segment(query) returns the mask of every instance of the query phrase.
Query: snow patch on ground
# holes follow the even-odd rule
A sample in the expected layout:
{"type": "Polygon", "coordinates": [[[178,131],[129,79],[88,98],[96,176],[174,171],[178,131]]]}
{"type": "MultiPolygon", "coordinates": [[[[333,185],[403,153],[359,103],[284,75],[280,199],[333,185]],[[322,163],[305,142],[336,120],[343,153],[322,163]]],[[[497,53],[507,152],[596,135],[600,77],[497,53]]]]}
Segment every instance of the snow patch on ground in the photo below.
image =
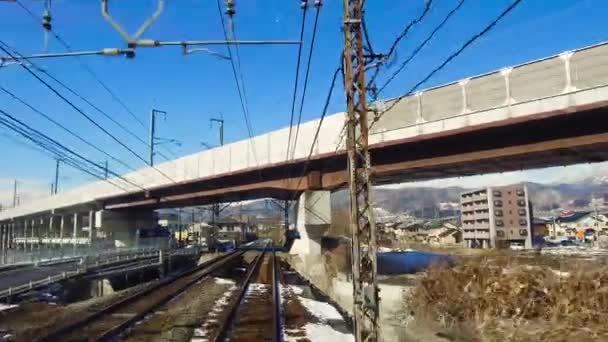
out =
{"type": "Polygon", "coordinates": [[[312,341],[323,341],[342,342],[346,342],[355,341],[353,334],[344,333],[334,330],[331,326],[327,325],[309,323],[304,327],[308,338],[312,341]]]}
{"type": "Polygon", "coordinates": [[[299,301],[306,309],[309,313],[316,317],[319,322],[315,323],[308,323],[300,329],[285,330],[284,339],[287,342],[296,342],[305,339],[312,341],[350,342],[354,340],[354,336],[349,333],[345,333],[337,330],[331,325],[337,322],[345,323],[341,314],[331,304],[303,297],[300,295],[305,291],[300,287],[291,285],[286,287],[286,290],[291,291],[296,294],[299,301]]]}
{"type": "MultiPolygon", "coordinates": [[[[210,327],[217,324],[219,315],[223,312],[230,302],[231,297],[233,296],[238,289],[238,287],[232,282],[233,285],[217,300],[216,300],[212,309],[204,323],[199,327],[195,328],[193,336],[191,338],[191,342],[205,342],[209,341],[212,336],[208,336],[210,331],[210,327]]],[[[224,284],[228,284],[227,280],[223,279],[226,283],[224,284]]],[[[216,280],[222,278],[216,278],[216,280]]]]}
{"type": "Polygon", "coordinates": [[[570,276],[570,273],[552,269],[552,271],[556,276],[566,278],[570,276]]]}
{"type": "Polygon", "coordinates": [[[592,248],[588,247],[576,246],[571,247],[556,247],[544,248],[541,250],[541,254],[562,255],[592,256],[608,256],[608,249],[604,249],[595,247],[592,248]]]}
{"type": "Polygon", "coordinates": [[[310,299],[301,297],[299,299],[303,306],[311,313],[318,318],[323,321],[332,320],[343,320],[343,317],[341,315],[331,304],[310,299]]]}
{"type": "Polygon", "coordinates": [[[215,277],[214,280],[215,280],[215,284],[222,285],[234,285],[235,283],[235,281],[230,279],[215,277]]]}
{"type": "Polygon", "coordinates": [[[19,305],[12,305],[0,304],[0,311],[2,311],[9,310],[18,306],[19,305]]]}
{"type": "Polygon", "coordinates": [[[281,292],[288,291],[292,291],[290,292],[296,295],[301,295],[304,293],[304,289],[302,287],[295,285],[287,285],[287,286],[280,284],[280,286],[281,292]]]}

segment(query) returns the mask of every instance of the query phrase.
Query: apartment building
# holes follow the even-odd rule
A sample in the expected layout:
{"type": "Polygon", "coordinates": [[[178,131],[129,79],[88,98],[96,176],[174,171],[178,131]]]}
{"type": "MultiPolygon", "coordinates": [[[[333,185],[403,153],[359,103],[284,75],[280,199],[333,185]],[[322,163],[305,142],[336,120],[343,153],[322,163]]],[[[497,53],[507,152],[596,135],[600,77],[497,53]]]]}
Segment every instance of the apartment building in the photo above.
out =
{"type": "Polygon", "coordinates": [[[525,185],[519,184],[500,187],[490,187],[467,192],[461,194],[461,217],[464,245],[470,248],[507,248],[513,244],[520,244],[526,248],[532,248],[531,231],[531,219],[527,189],[525,185]]]}

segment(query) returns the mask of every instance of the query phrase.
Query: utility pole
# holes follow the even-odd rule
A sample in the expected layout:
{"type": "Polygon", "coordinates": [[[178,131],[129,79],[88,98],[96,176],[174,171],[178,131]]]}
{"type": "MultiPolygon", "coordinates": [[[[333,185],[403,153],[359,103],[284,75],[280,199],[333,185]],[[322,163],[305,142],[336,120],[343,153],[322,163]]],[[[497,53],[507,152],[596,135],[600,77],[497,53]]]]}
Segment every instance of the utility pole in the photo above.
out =
{"type": "Polygon", "coordinates": [[[56,163],[55,176],[54,187],[52,193],[53,194],[57,194],[58,190],[59,172],[60,164],[61,160],[57,158],[56,163]]]}
{"type": "Polygon", "coordinates": [[[105,160],[104,165],[104,179],[108,179],[108,162],[109,161],[105,160]]]}
{"type": "Polygon", "coordinates": [[[161,114],[165,116],[166,117],[167,112],[154,109],[153,108],[150,112],[149,135],[149,162],[150,166],[154,166],[154,154],[155,156],[154,148],[156,144],[155,132],[156,116],[156,115],[161,114]]]}
{"type": "Polygon", "coordinates": [[[15,178],[14,183],[13,200],[13,208],[17,206],[17,181],[15,178]]]}
{"type": "Polygon", "coordinates": [[[362,19],[362,0],[343,0],[343,19],[344,45],[343,60],[344,86],[347,104],[347,148],[350,198],[350,222],[352,237],[352,264],[355,337],[356,341],[379,341],[379,292],[377,282],[377,257],[376,232],[371,195],[371,168],[368,147],[368,125],[365,84],[365,69],[363,52],[362,19]]]}
{"type": "Polygon", "coordinates": [[[213,125],[214,122],[218,124],[219,126],[219,134],[220,146],[223,146],[224,144],[224,119],[211,118],[210,120],[210,124],[213,125]]]}
{"type": "MultiPolygon", "coordinates": [[[[217,226],[219,219],[220,210],[219,203],[214,203],[212,206],[212,229],[211,238],[210,244],[215,244],[215,240],[217,236],[217,232],[218,228],[217,226]]],[[[219,142],[220,146],[224,146],[224,122],[223,118],[217,119],[219,118],[210,118],[210,125],[213,126],[213,123],[217,123],[219,130],[219,142]]]]}

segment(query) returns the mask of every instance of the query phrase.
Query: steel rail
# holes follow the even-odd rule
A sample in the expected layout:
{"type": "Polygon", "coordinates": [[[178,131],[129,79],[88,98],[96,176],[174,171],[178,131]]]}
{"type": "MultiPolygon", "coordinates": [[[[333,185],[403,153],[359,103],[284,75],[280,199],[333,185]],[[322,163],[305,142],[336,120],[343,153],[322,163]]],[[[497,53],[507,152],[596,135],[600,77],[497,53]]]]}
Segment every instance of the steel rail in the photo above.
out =
{"type": "Polygon", "coordinates": [[[281,302],[280,273],[280,266],[277,261],[276,253],[273,249],[272,254],[272,285],[273,307],[273,323],[274,333],[273,340],[276,342],[281,342],[283,339],[282,327],[281,316],[281,302]]]}
{"type": "Polygon", "coordinates": [[[112,304],[104,309],[95,312],[76,321],[61,327],[38,339],[38,341],[61,341],[63,337],[68,336],[78,329],[82,329],[95,323],[104,317],[132,304],[153,292],[164,288],[199,272],[198,274],[175,290],[165,294],[165,296],[155,303],[128,318],[97,336],[92,336],[88,337],[89,340],[98,341],[109,341],[113,340],[123,332],[137,322],[183,292],[202,279],[234,259],[245,253],[241,251],[235,251],[206,262],[197,267],[161,281],[112,304]]]}
{"type": "Polygon", "coordinates": [[[245,278],[242,282],[236,300],[231,308],[227,317],[223,322],[220,328],[220,333],[215,337],[214,342],[222,342],[228,340],[230,331],[234,326],[237,320],[237,316],[239,309],[243,302],[248,289],[251,282],[255,274],[257,274],[267,251],[265,250],[258,254],[258,255],[254,261],[252,266],[250,266],[245,278]]]}

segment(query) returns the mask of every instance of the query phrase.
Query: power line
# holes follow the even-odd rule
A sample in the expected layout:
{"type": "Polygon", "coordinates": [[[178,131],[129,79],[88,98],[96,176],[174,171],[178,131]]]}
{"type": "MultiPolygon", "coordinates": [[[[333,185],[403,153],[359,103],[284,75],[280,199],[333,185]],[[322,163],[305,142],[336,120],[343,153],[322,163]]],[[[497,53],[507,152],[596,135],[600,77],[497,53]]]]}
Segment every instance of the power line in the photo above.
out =
{"type": "Polygon", "coordinates": [[[312,37],[311,40],[306,71],[303,88],[299,110],[298,118],[295,135],[292,154],[292,159],[295,151],[297,144],[302,116],[303,108],[304,104],[311,65],[312,58],[314,49],[314,45],[317,31],[317,27],[320,11],[322,4],[320,0],[316,0],[315,3],[316,11],[312,37]]]}
{"type": "Polygon", "coordinates": [[[302,11],[302,15],[300,35],[300,43],[298,49],[296,68],[295,74],[295,78],[293,90],[291,111],[289,129],[287,148],[286,155],[286,160],[290,159],[289,158],[289,152],[291,148],[291,140],[295,110],[295,106],[297,94],[297,90],[299,81],[299,77],[301,61],[303,42],[304,33],[305,29],[305,23],[307,10],[308,6],[307,4],[307,0],[303,0],[301,3],[302,11]]]}
{"type": "MultiPolygon", "coordinates": [[[[320,130],[327,112],[330,103],[337,78],[338,74],[342,71],[342,67],[338,67],[335,71],[332,78],[329,89],[318,125],[316,129],[312,144],[311,145],[310,150],[297,184],[296,189],[300,186],[302,180],[307,171],[314,151],[314,147],[318,139],[320,132],[320,130]]],[[[294,200],[296,196],[294,195],[291,200],[294,200]]]]}
{"type": "Polygon", "coordinates": [[[384,90],[394,79],[405,67],[411,60],[416,57],[421,50],[447,22],[462,6],[466,0],[461,0],[445,17],[442,21],[431,33],[412,53],[399,67],[380,88],[376,91],[376,96],[384,90]]]}
{"type": "MultiPolygon", "coordinates": [[[[233,77],[235,81],[243,115],[250,140],[252,147],[252,151],[257,164],[257,155],[254,144],[253,139],[253,134],[247,103],[246,101],[245,86],[243,79],[242,72],[237,72],[237,68],[235,64],[234,57],[230,46],[226,46],[228,51],[230,59],[233,77]],[[241,92],[241,83],[243,88],[241,92]],[[240,76],[240,82],[239,79],[239,74],[240,76]]],[[[224,36],[227,41],[229,40],[229,36],[226,27],[221,7],[220,0],[217,0],[217,4],[218,12],[220,17],[222,28],[224,36]]],[[[234,37],[234,28],[231,24],[232,27],[233,39],[236,40],[234,37]]],[[[238,63],[240,67],[240,57],[237,55],[238,63]]],[[[235,45],[237,46],[236,53],[238,54],[238,44],[235,45]]]]}
{"type": "MultiPolygon", "coordinates": [[[[132,111],[104,81],[78,56],[74,56],[80,65],[112,98],[116,102],[131,116],[143,127],[146,127],[145,123],[138,117],[132,111]]],[[[118,122],[105,112],[81,96],[75,93],[67,86],[52,76],[47,74],[52,79],[56,82],[61,85],[76,96],[80,98],[130,135],[149,148],[150,147],[147,142],[118,122]]],[[[58,33],[51,27],[49,31],[60,44],[69,52],[74,52],[71,47],[64,39],[60,37],[58,33]]],[[[35,20],[39,18],[28,8],[18,0],[16,0],[17,4],[35,20]]],[[[160,146],[168,153],[172,156],[176,157],[175,153],[165,146],[160,146]]],[[[167,160],[171,159],[159,151],[158,154],[167,160]]],[[[46,73],[43,69],[39,69],[40,72],[46,73]]]]}
{"type": "MultiPolygon", "coordinates": [[[[95,81],[103,87],[113,99],[143,127],[145,127],[145,123],[133,113],[133,111],[113,92],[90,67],[79,58],[77,60],[83,69],[85,69],[95,81]]],[[[71,47],[66,41],[61,38],[57,32],[50,28],[49,32],[50,31],[53,35],[56,40],[69,52],[73,52],[71,47]]],[[[15,0],[15,2],[35,20],[37,21],[38,17],[28,8],[22,4],[20,0],[15,0]]]]}
{"type": "Polygon", "coordinates": [[[484,35],[497,25],[497,23],[521,3],[522,0],[516,0],[510,5],[486,27],[468,40],[456,51],[450,55],[447,59],[434,69],[424,78],[413,86],[407,93],[397,98],[388,108],[384,110],[374,118],[374,123],[386,113],[396,106],[401,100],[410,95],[421,85],[428,81],[435,74],[442,69],[451,61],[459,55],[469,46],[479,38],[484,35]]]}
{"type": "Polygon", "coordinates": [[[135,171],[136,169],[110,154],[100,148],[94,144],[85,139],[81,136],[66,127],[57,121],[47,114],[37,109],[27,102],[0,85],[0,90],[1,90],[11,97],[27,107],[34,112],[40,115],[55,125],[76,138],[87,145],[117,162],[129,169],[135,171]]]}
{"type": "MultiPolygon", "coordinates": [[[[67,154],[63,151],[66,151],[75,156],[98,168],[101,167],[100,166],[86,158],[73,151],[49,137],[34,129],[0,109],[0,113],[17,123],[17,124],[5,119],[0,118],[0,124],[17,133],[28,140],[32,142],[44,150],[52,153],[54,157],[63,160],[65,163],[94,177],[105,180],[104,178],[98,174],[90,167],[84,166],[81,162],[67,154]],[[42,138],[43,141],[38,140],[42,138]]],[[[128,190],[111,181],[107,180],[105,181],[119,188],[124,191],[128,191],[128,190]]],[[[128,180],[118,176],[122,180],[136,187],[142,188],[140,186],[128,180]]]]}
{"type": "MultiPolygon", "coordinates": [[[[397,46],[402,39],[406,37],[412,27],[422,21],[430,11],[433,0],[428,0],[422,13],[418,17],[413,19],[395,39],[391,45],[387,53],[381,56],[381,60],[376,66],[375,71],[373,75],[368,82],[367,87],[374,88],[373,85],[379,73],[381,64],[385,61],[387,61],[391,59],[395,51],[397,46]]],[[[365,32],[366,30],[364,25],[364,35],[368,38],[365,32]]]]}
{"type": "MultiPolygon", "coordinates": [[[[54,150],[58,158],[75,161],[70,155],[76,156],[78,158],[94,167],[105,171],[105,167],[98,164],[83,156],[62,144],[56,140],[26,124],[12,115],[3,110],[0,109],[0,113],[11,120],[13,122],[9,128],[22,127],[18,129],[22,132],[25,130],[28,139],[34,135],[43,140],[41,147],[48,149],[50,145],[54,150]]],[[[146,190],[137,184],[134,183],[114,172],[110,170],[107,170],[113,175],[127,183],[143,190],[146,190]]],[[[6,122],[6,119],[1,119],[6,122]]]]}
{"type": "MultiPolygon", "coordinates": [[[[147,164],[146,160],[144,159],[135,152],[103,127],[68,99],[60,93],[52,86],[41,78],[23,63],[18,64],[45,86],[65,102],[71,107],[83,116],[90,122],[107,135],[120,145],[127,150],[137,158],[143,162],[147,164]]],[[[8,45],[4,41],[0,40],[0,49],[12,58],[16,58],[7,50],[8,45]]],[[[173,182],[175,182],[174,180],[163,172],[156,168],[152,166],[151,167],[155,170],[162,175],[173,182]]],[[[28,60],[29,64],[35,65],[35,64],[28,60]]],[[[17,54],[24,58],[18,52],[17,54]]],[[[38,67],[35,68],[39,69],[38,67]]]]}

